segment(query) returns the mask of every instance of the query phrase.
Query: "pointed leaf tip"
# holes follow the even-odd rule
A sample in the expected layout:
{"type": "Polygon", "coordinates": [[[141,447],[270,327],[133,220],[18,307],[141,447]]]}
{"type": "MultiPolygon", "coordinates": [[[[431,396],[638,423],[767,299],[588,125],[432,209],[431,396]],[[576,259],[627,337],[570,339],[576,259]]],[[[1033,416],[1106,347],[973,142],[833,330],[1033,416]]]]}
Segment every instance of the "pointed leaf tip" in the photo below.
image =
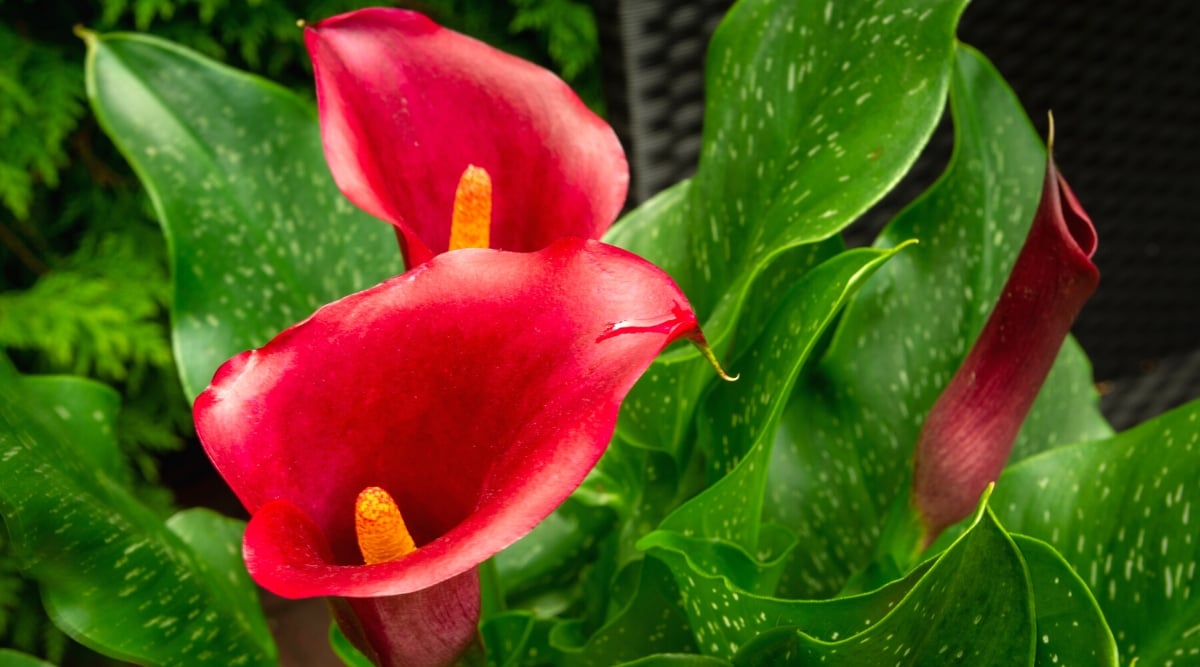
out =
{"type": "Polygon", "coordinates": [[[85,42],[86,45],[90,48],[94,44],[96,37],[96,33],[80,24],[75,24],[72,29],[73,34],[85,42]]]}

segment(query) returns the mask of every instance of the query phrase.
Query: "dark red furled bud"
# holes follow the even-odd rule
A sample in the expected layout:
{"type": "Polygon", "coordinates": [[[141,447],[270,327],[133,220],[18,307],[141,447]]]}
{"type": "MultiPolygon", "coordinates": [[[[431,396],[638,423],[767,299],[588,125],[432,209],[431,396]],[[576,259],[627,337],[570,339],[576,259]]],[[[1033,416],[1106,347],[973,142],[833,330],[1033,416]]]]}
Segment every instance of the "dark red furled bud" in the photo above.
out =
{"type": "Polygon", "coordinates": [[[1091,258],[1098,242],[1092,223],[1049,156],[1042,196],[1029,234],[999,299],[977,341],[925,420],[915,452],[913,502],[925,529],[926,544],[932,542],[946,527],[970,515],[987,485],[998,478],[1008,458],[1020,428],[1077,314],[1098,285],[1099,273],[1091,258]]]}

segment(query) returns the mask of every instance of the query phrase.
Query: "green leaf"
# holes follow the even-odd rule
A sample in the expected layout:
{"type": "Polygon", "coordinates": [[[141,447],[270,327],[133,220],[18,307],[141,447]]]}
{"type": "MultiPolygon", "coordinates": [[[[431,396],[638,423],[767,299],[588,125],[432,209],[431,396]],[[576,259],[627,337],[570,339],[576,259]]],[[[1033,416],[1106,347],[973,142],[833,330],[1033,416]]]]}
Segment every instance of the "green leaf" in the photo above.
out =
{"type": "Polygon", "coordinates": [[[373,667],[372,661],[359,651],[341,631],[337,623],[331,623],[330,630],[330,646],[339,659],[348,667],[373,667]]]}
{"type": "MultiPolygon", "coordinates": [[[[705,388],[719,382],[709,362],[689,346],[674,349],[659,357],[646,372],[622,405],[618,429],[622,437],[648,449],[663,449],[679,463],[689,455],[694,418],[693,411],[698,405],[700,395],[705,388]]],[[[809,270],[845,249],[839,238],[789,249],[779,256],[757,277],[755,298],[748,299],[736,325],[736,331],[726,345],[717,346],[728,372],[738,373],[736,357],[758,337],[766,323],[780,307],[780,302],[809,270]]]]}
{"type": "MultiPolygon", "coordinates": [[[[679,283],[704,321],[704,331],[720,355],[725,352],[747,295],[759,274],[783,252],[833,236],[888,192],[913,163],[940,117],[954,57],[954,29],[966,0],[882,1],[873,3],[793,2],[742,0],[731,9],[712,38],[706,69],[706,105],[700,164],[692,180],[673,187],[616,225],[606,238],[662,266],[679,283]]],[[[679,451],[697,398],[712,375],[700,376],[694,351],[682,351],[654,366],[630,396],[620,427],[629,439],[672,452],[679,451]],[[664,423],[652,408],[669,390],[675,414],[664,423]],[[690,367],[668,370],[659,367],[691,358],[690,367]]]]}
{"type": "Polygon", "coordinates": [[[194,552],[203,565],[206,579],[212,582],[214,594],[219,595],[220,608],[229,610],[231,614],[225,621],[232,619],[237,627],[245,627],[257,637],[271,637],[270,630],[262,614],[257,589],[244,564],[242,553],[242,539],[246,525],[244,521],[225,517],[205,508],[193,508],[178,512],[166,520],[166,527],[194,552]]]}
{"type": "Polygon", "coordinates": [[[550,634],[550,646],[560,652],[562,657],[554,663],[568,667],[605,667],[656,653],[696,653],[696,648],[681,603],[680,596],[670,573],[662,563],[654,559],[645,559],[629,565],[618,579],[617,587],[629,589],[629,593],[618,591],[616,597],[626,596],[628,600],[606,625],[585,641],[576,634],[577,628],[561,623],[550,634]]]}
{"type": "Polygon", "coordinates": [[[953,60],[955,26],[965,0],[913,3],[888,0],[877,3],[803,3],[750,0],[738,3],[724,19],[711,41],[706,72],[707,99],[701,163],[691,186],[673,204],[693,206],[692,215],[644,215],[617,226],[611,238],[668,269],[706,316],[742,273],[755,273],[786,248],[827,238],[852,221],[891,188],[914,161],[940,115],[953,60]],[[687,240],[687,253],[657,237],[662,234],[687,240]]]}
{"type": "MultiPolygon", "coordinates": [[[[956,131],[955,153],[945,174],[925,195],[897,217],[880,236],[876,247],[887,248],[914,238],[920,243],[888,263],[850,303],[822,363],[798,384],[781,422],[772,462],[767,518],[794,529],[808,550],[798,550],[784,585],[790,596],[822,597],[834,594],[852,572],[867,566],[880,539],[879,529],[894,502],[904,503],[911,476],[912,451],[924,416],[961,361],[986,320],[1021,245],[1039,197],[1045,154],[1017,100],[992,66],[975,51],[961,47],[950,96],[956,131]]],[[[1013,456],[1020,457],[1061,443],[1101,437],[1112,431],[1099,414],[1088,362],[1074,342],[1068,340],[1022,431],[1013,456]]]]}
{"type": "MultiPolygon", "coordinates": [[[[533,620],[532,614],[525,612],[507,612],[482,619],[480,625],[480,636],[483,642],[489,667],[508,667],[520,664],[521,652],[527,644],[533,620]]],[[[341,640],[348,644],[348,640],[341,640]]]]}
{"type": "Polygon", "coordinates": [[[655,654],[633,661],[621,663],[619,667],[732,667],[731,663],[725,660],[708,656],[689,654],[655,654]]]}
{"type": "MultiPolygon", "coordinates": [[[[526,664],[550,664],[568,667],[604,667],[645,659],[669,659],[655,654],[694,654],[696,650],[679,599],[679,595],[668,571],[659,561],[645,560],[632,563],[624,568],[613,584],[614,611],[611,618],[590,637],[585,637],[582,622],[557,620],[517,611],[496,615],[484,621],[481,627],[489,664],[504,667],[526,664]]],[[[680,664],[670,661],[662,664],[680,664]]]]}
{"type": "Polygon", "coordinates": [[[795,284],[764,332],[736,362],[742,377],[736,382],[717,385],[705,400],[705,409],[700,417],[699,438],[709,464],[709,478],[718,480],[662,522],[662,529],[730,541],[752,552],[759,549],[758,535],[771,446],[777,420],[796,379],[815,344],[848,299],[897,251],[859,249],[839,254],[811,271],[795,284]]]}
{"type": "Polygon", "coordinates": [[[1029,570],[1035,596],[1037,647],[1036,665],[1048,667],[1052,665],[1090,665],[1115,667],[1118,663],[1115,640],[1095,599],[1085,584],[1058,552],[1044,542],[1022,535],[1011,535],[1029,570]]]}
{"type": "Polygon", "coordinates": [[[85,34],[88,51],[86,76],[89,97],[97,118],[147,187],[169,242],[174,281],[172,312],[175,349],[186,394],[193,399],[208,383],[218,364],[244,349],[260,346],[281,330],[307,316],[319,306],[399,273],[403,266],[389,226],[358,212],[337,190],[325,166],[315,110],[309,102],[270,82],[230,69],[170,43],[146,36],[85,34]]]}
{"type": "Polygon", "coordinates": [[[46,662],[36,657],[6,648],[0,648],[0,667],[54,667],[51,663],[46,662]]]}
{"type": "Polygon", "coordinates": [[[1193,512],[1200,504],[1200,404],[1198,400],[1109,439],[1065,446],[1026,459],[1009,468],[998,482],[992,504],[1007,526],[1053,545],[1092,590],[1114,633],[1123,662],[1143,664],[1188,664],[1200,657],[1200,596],[1196,590],[1196,563],[1200,558],[1200,540],[1195,539],[1193,512]]]}
{"type": "Polygon", "coordinates": [[[756,595],[734,588],[728,579],[702,571],[692,560],[691,552],[666,543],[651,548],[652,559],[662,559],[673,570],[700,647],[704,652],[748,665],[786,664],[877,665],[902,659],[904,664],[941,664],[958,658],[966,664],[1009,665],[1029,664],[1034,654],[1034,608],[1029,578],[1019,551],[989,512],[983,511],[972,528],[936,559],[896,582],[867,594],[824,601],[785,600],[756,595]]]}
{"type": "MultiPolygon", "coordinates": [[[[759,543],[753,552],[726,540],[663,529],[653,532],[639,541],[638,546],[646,552],[664,548],[687,554],[689,568],[671,568],[676,578],[689,576],[693,571],[724,578],[731,586],[739,591],[757,595],[769,596],[775,591],[788,555],[800,545],[789,531],[777,525],[769,524],[763,527],[759,543]]],[[[677,585],[686,588],[684,581],[679,581],[677,585]]]]}
{"type": "Polygon", "coordinates": [[[0,361],[0,509],[25,572],[39,582],[47,612],[57,625],[79,642],[108,655],[139,663],[183,663],[199,665],[270,664],[276,660],[275,648],[239,559],[240,528],[209,513],[190,513],[173,519],[169,528],[106,473],[117,447],[111,429],[117,404],[108,388],[82,379],[29,379],[21,377],[7,361],[0,361]],[[42,405],[48,382],[57,383],[62,400],[42,405]],[[190,547],[198,530],[202,535],[202,549],[190,547]]]}
{"type": "MultiPolygon", "coordinates": [[[[108,442],[115,437],[121,398],[117,392],[104,385],[68,376],[27,376],[20,378],[19,383],[24,400],[29,405],[38,406],[43,410],[51,410],[57,418],[64,440],[70,443],[83,443],[108,442]]],[[[75,452],[86,463],[85,468],[90,468],[119,483],[127,484],[129,475],[118,447],[100,446],[76,446],[75,452]]]]}
{"type": "Polygon", "coordinates": [[[587,505],[576,498],[570,498],[526,536],[495,556],[498,578],[510,603],[522,606],[536,606],[544,613],[569,604],[569,598],[577,596],[576,585],[579,580],[580,569],[595,560],[598,539],[612,529],[615,517],[612,509],[587,505]],[[547,598],[527,600],[520,596],[541,594],[548,590],[548,595],[563,601],[557,604],[547,598]]]}
{"type": "Polygon", "coordinates": [[[1031,664],[1013,657],[1024,655],[1036,634],[1036,665],[1116,665],[1114,642],[1094,599],[1073,571],[1051,547],[1029,537],[1013,535],[1011,542],[989,512],[936,559],[927,562],[902,579],[866,594],[823,601],[783,600],[747,591],[730,578],[739,571],[735,565],[714,572],[696,557],[705,550],[699,542],[660,531],[646,541],[652,555],[670,566],[680,587],[701,650],[720,656],[732,656],[740,664],[807,664],[799,655],[822,664],[891,664],[869,650],[880,650],[879,644],[869,645],[883,637],[907,664],[944,664],[961,649],[967,664],[1031,664]],[[1035,634],[1028,624],[1029,595],[1033,603],[1035,634]],[[909,638],[905,645],[917,648],[910,653],[898,646],[895,637],[909,638]],[[786,660],[779,655],[793,651],[786,660]]]}

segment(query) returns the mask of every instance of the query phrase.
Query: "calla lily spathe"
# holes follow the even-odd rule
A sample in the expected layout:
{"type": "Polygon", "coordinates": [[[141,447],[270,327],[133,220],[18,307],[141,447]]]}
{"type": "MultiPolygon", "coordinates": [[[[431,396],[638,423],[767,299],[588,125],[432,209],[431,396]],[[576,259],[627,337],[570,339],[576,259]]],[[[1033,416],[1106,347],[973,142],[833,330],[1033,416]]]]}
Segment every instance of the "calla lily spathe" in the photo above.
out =
{"type": "Polygon", "coordinates": [[[456,185],[469,164],[490,173],[494,193],[490,248],[533,252],[564,236],[598,239],[617,217],[625,201],[629,181],[627,161],[614,131],[589,110],[562,80],[545,69],[440,26],[418,13],[396,9],[370,8],[334,17],[309,27],[305,38],[314,67],[324,149],[333,175],[342,192],[360,208],[396,226],[409,268],[449,248],[450,224],[456,185]]]}
{"type": "Polygon", "coordinates": [[[627,164],[613,133],[552,74],[402,10],[371,9],[332,18],[308,28],[306,38],[314,63],[324,146],[332,173],[348,199],[396,226],[409,271],[393,280],[328,305],[258,349],[228,360],[195,403],[196,428],[209,457],[251,514],[243,545],[247,567],[257,583],[284,597],[327,596],[341,630],[378,665],[446,665],[458,658],[475,639],[479,610],[478,564],[527,533],[573,491],[607,448],[623,397],[659,352],[678,337],[702,341],[694,312],[669,276],[633,254],[595,241],[621,210],[628,182],[627,164]]]}
{"type": "Polygon", "coordinates": [[[1099,284],[1099,272],[1091,259],[1098,241],[1091,221],[1049,156],[1042,193],[1032,226],[997,303],[970,352],[932,408],[923,425],[915,452],[913,502],[922,522],[927,545],[947,527],[971,514],[987,486],[998,478],[1007,461],[1019,431],[1078,313],[1099,284]]]}
{"type": "Polygon", "coordinates": [[[333,596],[358,613],[345,634],[366,636],[367,650],[386,664],[411,664],[411,658],[388,662],[402,651],[383,640],[397,629],[378,606],[396,606],[395,597],[425,591],[450,581],[472,637],[478,598],[472,568],[532,529],[578,486],[609,443],[622,398],[657,354],[674,339],[698,335],[696,320],[685,298],[666,274],[632,254],[594,241],[565,239],[536,254],[471,249],[442,255],[393,280],[325,306],[260,349],[241,354],[225,364],[195,404],[197,431],[212,461],[251,514],[244,547],[249,573],[264,587],[286,597],[333,596]],[[365,566],[354,537],[355,495],[370,485],[384,488],[396,499],[419,549],[399,561],[365,566]]]}

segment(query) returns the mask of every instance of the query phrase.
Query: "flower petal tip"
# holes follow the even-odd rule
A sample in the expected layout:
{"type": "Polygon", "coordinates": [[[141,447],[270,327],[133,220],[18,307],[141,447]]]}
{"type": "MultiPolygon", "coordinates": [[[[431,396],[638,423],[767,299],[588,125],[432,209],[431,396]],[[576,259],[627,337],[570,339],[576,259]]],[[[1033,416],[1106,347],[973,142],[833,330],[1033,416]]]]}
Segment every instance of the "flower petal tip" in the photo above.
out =
{"type": "Polygon", "coordinates": [[[689,336],[689,340],[695,345],[702,355],[711,365],[720,379],[729,382],[735,382],[740,378],[740,374],[731,376],[725,371],[716,356],[714,352],[707,342],[700,330],[697,328],[693,334],[689,336]]]}

